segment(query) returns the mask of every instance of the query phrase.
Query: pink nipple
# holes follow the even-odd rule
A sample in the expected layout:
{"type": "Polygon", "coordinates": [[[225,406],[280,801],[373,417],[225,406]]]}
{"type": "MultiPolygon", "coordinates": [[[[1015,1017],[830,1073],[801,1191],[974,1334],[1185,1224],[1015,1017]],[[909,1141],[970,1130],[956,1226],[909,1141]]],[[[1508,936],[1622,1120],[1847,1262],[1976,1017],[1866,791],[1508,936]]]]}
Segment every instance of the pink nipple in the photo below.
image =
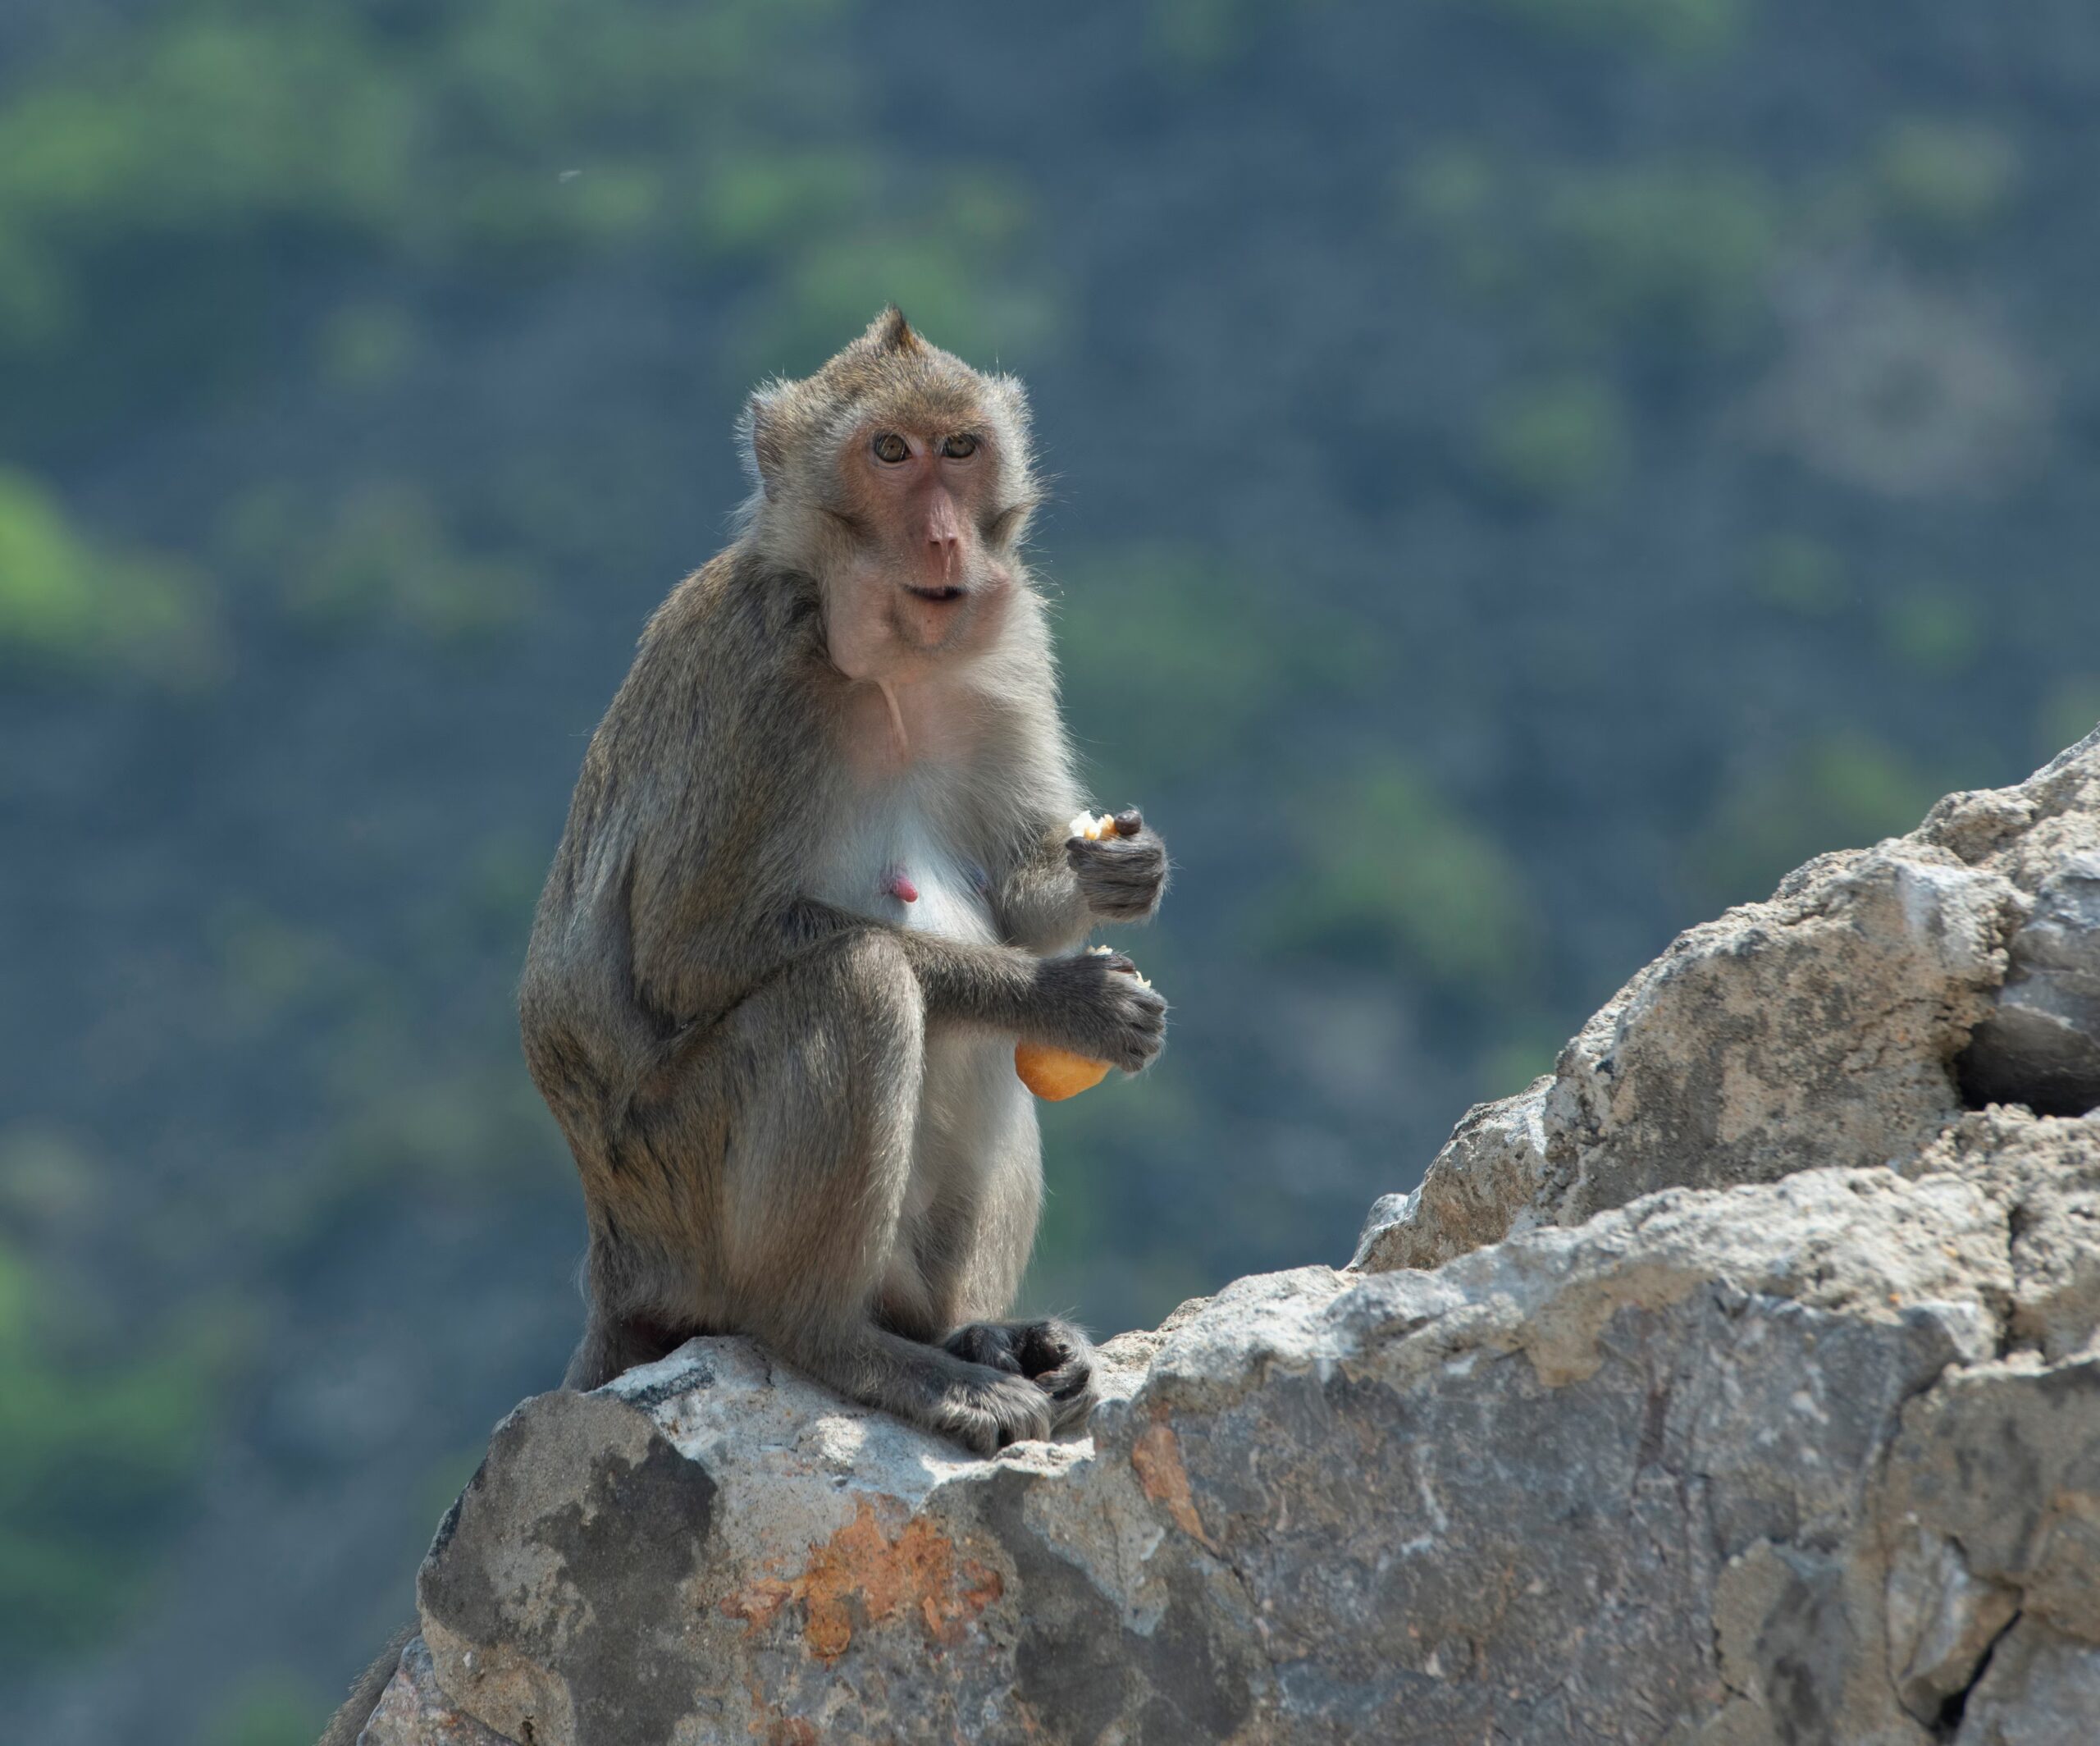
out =
{"type": "Polygon", "coordinates": [[[919,897],[918,889],[901,867],[890,871],[885,887],[886,893],[906,903],[916,903],[919,897]]]}

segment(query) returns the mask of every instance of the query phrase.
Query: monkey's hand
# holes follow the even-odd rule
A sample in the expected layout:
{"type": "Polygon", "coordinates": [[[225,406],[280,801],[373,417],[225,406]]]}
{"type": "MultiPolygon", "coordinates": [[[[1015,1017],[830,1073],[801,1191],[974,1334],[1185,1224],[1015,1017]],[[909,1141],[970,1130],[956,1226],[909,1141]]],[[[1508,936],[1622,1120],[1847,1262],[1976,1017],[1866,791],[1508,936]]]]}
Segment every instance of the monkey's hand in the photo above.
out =
{"type": "Polygon", "coordinates": [[[1163,1047],[1166,1001],[1139,977],[1134,963],[1123,954],[1098,951],[1043,960],[1036,974],[1028,1036],[1134,1073],[1148,1065],[1163,1047]]]}
{"type": "Polygon", "coordinates": [[[1166,882],[1170,863],[1162,839],[1145,825],[1140,813],[1133,807],[1115,816],[1112,830],[1104,829],[1098,838],[1073,834],[1066,843],[1066,859],[1077,880],[1082,897],[1092,915],[1106,921],[1126,921],[1145,919],[1157,909],[1166,882]]]}

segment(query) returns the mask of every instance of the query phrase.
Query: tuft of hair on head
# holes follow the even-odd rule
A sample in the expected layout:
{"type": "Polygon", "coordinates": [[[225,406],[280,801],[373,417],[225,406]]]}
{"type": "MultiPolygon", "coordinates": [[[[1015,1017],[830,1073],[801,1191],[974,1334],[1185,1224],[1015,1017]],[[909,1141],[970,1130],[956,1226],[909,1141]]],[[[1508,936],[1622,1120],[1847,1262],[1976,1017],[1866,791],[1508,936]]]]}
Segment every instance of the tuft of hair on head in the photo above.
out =
{"type": "Polygon", "coordinates": [[[877,352],[915,353],[924,350],[920,336],[911,327],[902,309],[893,302],[887,305],[863,336],[864,341],[877,352]]]}

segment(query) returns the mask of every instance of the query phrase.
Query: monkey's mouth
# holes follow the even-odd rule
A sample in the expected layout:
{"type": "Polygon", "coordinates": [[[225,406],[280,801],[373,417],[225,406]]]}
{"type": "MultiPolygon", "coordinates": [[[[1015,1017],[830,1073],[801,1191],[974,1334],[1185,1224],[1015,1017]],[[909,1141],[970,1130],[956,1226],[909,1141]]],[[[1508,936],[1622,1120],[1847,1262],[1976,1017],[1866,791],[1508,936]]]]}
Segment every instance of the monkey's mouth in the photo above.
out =
{"type": "Polygon", "coordinates": [[[906,592],[923,601],[931,603],[947,603],[964,597],[969,591],[962,587],[951,584],[932,587],[924,587],[906,583],[902,584],[906,592]]]}

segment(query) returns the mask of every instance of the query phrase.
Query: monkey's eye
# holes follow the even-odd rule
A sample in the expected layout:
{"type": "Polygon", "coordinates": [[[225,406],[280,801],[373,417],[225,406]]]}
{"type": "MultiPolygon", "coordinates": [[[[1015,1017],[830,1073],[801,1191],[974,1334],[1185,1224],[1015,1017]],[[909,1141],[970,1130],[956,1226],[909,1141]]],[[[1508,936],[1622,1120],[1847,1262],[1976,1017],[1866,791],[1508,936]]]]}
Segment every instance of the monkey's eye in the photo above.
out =
{"type": "Polygon", "coordinates": [[[979,439],[974,435],[962,433],[949,436],[944,441],[942,452],[946,457],[957,459],[966,458],[975,453],[979,446],[979,439]]]}
{"type": "Polygon", "coordinates": [[[902,436],[893,432],[885,432],[877,436],[873,441],[872,448],[876,458],[885,464],[892,464],[902,463],[909,457],[909,446],[902,436]]]}

